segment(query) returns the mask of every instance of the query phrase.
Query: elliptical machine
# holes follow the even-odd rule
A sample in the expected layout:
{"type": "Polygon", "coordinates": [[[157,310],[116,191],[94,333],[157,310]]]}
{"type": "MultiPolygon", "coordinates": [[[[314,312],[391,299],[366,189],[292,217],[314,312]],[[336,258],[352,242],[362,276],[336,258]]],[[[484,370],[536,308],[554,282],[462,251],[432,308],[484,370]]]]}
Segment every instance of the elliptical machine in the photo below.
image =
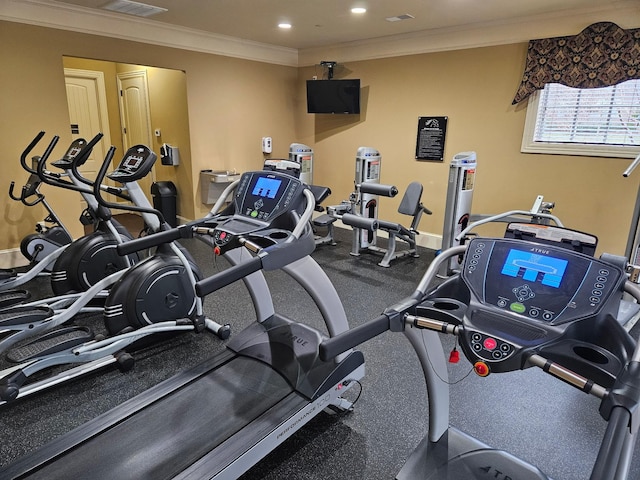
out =
{"type": "MultiPolygon", "coordinates": [[[[78,169],[87,159],[88,153],[82,152],[72,159],[65,158],[53,164],[70,172],[69,177],[73,182],[65,182],[46,170],[46,156],[40,159],[37,172],[41,179],[48,184],[84,193],[84,197],[91,205],[90,209],[95,219],[94,231],[69,244],[57,258],[51,272],[51,286],[54,296],[85,291],[100,280],[119,270],[128,268],[136,263],[140,258],[136,255],[121,258],[114,249],[117,245],[133,239],[131,233],[113,219],[110,209],[99,204],[95,196],[95,191],[100,192],[103,188],[115,196],[134,203],[143,201],[144,195],[139,195],[135,188],[128,188],[124,181],[125,188],[117,188],[104,185],[98,179],[92,181],[83,177],[78,169]]],[[[138,177],[129,181],[132,182],[141,178],[149,172],[157,158],[155,154],[147,149],[144,156],[145,165],[140,165],[138,177]]],[[[151,227],[156,232],[159,227],[154,218],[146,220],[156,224],[151,227]]]]}
{"type": "MultiPolygon", "coordinates": [[[[0,269],[0,302],[2,306],[13,305],[26,301],[29,297],[28,292],[15,290],[11,293],[6,290],[14,289],[49,271],[53,271],[52,286],[55,295],[61,295],[71,292],[85,290],[101,276],[94,272],[107,272],[115,266],[122,269],[137,258],[133,257],[126,263],[117,255],[106,256],[107,250],[91,257],[91,265],[86,261],[88,253],[80,251],[78,246],[72,247],[74,253],[65,255],[64,259],[60,260],[67,248],[71,247],[76,242],[72,242],[53,249],[48,255],[38,254],[38,263],[33,264],[26,273],[17,273],[15,269],[0,269]],[[68,278],[73,279],[74,283],[70,287],[68,278]],[[67,275],[66,268],[75,270],[67,275]],[[85,260],[76,262],[76,258],[85,260]],[[58,284],[53,280],[57,278],[58,284]]],[[[116,240],[133,239],[125,228],[112,219],[109,211],[100,208],[92,193],[92,189],[82,183],[73,171],[72,167],[76,162],[80,165],[85,161],[95,144],[102,138],[102,134],[97,135],[89,142],[79,138],[74,141],[60,160],[53,163],[64,170],[63,174],[46,170],[46,163],[60,137],[54,136],[42,156],[37,158],[38,164],[35,169],[27,165],[27,157],[45,133],[39,132],[22,154],[20,160],[24,169],[44,183],[73,190],[79,192],[87,204],[87,208],[81,217],[81,222],[86,225],[94,224],[94,247],[96,238],[112,236],[116,240]]],[[[125,199],[131,199],[122,193],[122,189],[100,186],[125,199]]],[[[53,244],[48,244],[43,250],[53,247],[53,244]]]]}
{"type": "MultiPolygon", "coordinates": [[[[118,270],[80,294],[75,302],[63,312],[28,330],[23,329],[14,336],[24,338],[34,331],[46,334],[12,351],[12,358],[18,364],[0,372],[0,401],[9,402],[116,363],[123,372],[133,367],[134,360],[129,351],[141,345],[146,345],[160,334],[174,334],[186,331],[202,332],[208,330],[224,340],[230,336],[230,325],[221,325],[206,317],[203,311],[202,299],[195,294],[195,285],[202,276],[190,253],[176,242],[159,245],[154,254],[128,269],[118,270]],[[94,296],[109,287],[101,310],[107,336],[95,336],[84,327],[70,327],[48,332],[50,328],[60,325],[70,319],[94,296]],[[53,376],[25,386],[31,376],[54,365],[78,365],[53,376]]],[[[156,157],[147,146],[138,145],[128,149],[118,167],[107,177],[126,186],[127,193],[141,205],[122,205],[109,202],[104,197],[100,188],[116,149],[111,147],[93,185],[93,193],[103,209],[115,208],[142,214],[148,226],[157,224],[159,229],[172,231],[160,212],[152,208],[136,181],[147,174],[156,157]]],[[[135,246],[122,256],[130,255],[136,251],[135,246]]]]}
{"type": "MultiPolygon", "coordinates": [[[[117,240],[109,238],[107,234],[113,231],[119,232],[116,226],[111,224],[109,209],[98,204],[93,192],[104,190],[134,202],[149,206],[149,202],[137,182],[129,178],[119,187],[103,186],[101,181],[93,184],[91,190],[86,186],[60,180],[60,175],[44,171],[44,165],[55,144],[56,136],[40,160],[38,171],[42,177],[54,177],[47,180],[56,185],[82,192],[96,207],[91,210],[98,212],[98,218],[104,218],[105,230],[100,229],[89,235],[89,242],[82,238],[52,254],[56,259],[52,276],[57,274],[62,278],[81,278],[86,284],[93,282],[89,287],[24,304],[29,297],[28,292],[14,290],[2,292],[0,298],[5,307],[1,310],[0,327],[4,335],[0,339],[0,353],[23,340],[38,337],[69,321],[78,313],[102,312],[108,290],[119,277],[116,273],[123,272],[131,260],[124,260],[116,253],[117,240]],[[61,257],[78,242],[85,249],[78,249],[75,255],[61,257]],[[75,271],[68,275],[59,269],[62,262],[66,262],[75,271]],[[107,238],[102,247],[98,240],[102,238],[107,238]],[[97,274],[91,276],[91,271],[97,274]]],[[[26,357],[21,353],[15,357],[18,362],[52,348],[60,348],[61,342],[72,342],[85,341],[91,336],[75,329],[63,335],[59,330],[51,334],[46,343],[36,348],[26,357]]],[[[137,159],[144,158],[144,162],[139,162],[135,171],[139,178],[148,173],[157,156],[146,147],[137,146],[140,151],[133,150],[125,159],[135,155],[137,159]]],[[[13,283],[24,282],[26,278],[33,277],[45,262],[52,261],[45,259],[22,277],[16,278],[13,283]]],[[[145,222],[157,231],[161,224],[157,217],[149,213],[143,213],[145,222]]],[[[111,161],[116,150],[112,148],[104,161],[111,161]]],[[[99,140],[100,134],[88,144],[87,148],[99,140]]],[[[81,183],[70,168],[71,178],[81,183]]],[[[82,152],[75,159],[82,157],[82,152]]]]}
{"type": "MultiPolygon", "coordinates": [[[[36,263],[57,249],[72,242],[73,238],[68,230],[57,215],[40,190],[42,182],[36,171],[39,157],[33,157],[30,175],[26,182],[22,187],[19,197],[14,194],[15,182],[11,181],[9,191],[10,198],[28,207],[33,207],[37,205],[42,205],[47,213],[43,221],[36,223],[36,232],[25,236],[20,243],[20,250],[24,257],[32,263],[36,263]]],[[[79,141],[77,139],[69,148],[64,156],[70,156],[76,154],[80,151],[73,146],[79,141]]]]}

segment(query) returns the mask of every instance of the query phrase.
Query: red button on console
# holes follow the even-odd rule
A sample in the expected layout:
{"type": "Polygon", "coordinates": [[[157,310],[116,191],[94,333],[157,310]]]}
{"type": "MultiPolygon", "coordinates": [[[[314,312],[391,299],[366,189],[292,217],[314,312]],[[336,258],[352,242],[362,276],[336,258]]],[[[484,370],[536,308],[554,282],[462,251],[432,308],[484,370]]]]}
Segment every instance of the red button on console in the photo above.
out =
{"type": "Polygon", "coordinates": [[[494,338],[489,337],[484,340],[483,344],[484,348],[490,351],[494,350],[497,346],[497,342],[494,338]]]}

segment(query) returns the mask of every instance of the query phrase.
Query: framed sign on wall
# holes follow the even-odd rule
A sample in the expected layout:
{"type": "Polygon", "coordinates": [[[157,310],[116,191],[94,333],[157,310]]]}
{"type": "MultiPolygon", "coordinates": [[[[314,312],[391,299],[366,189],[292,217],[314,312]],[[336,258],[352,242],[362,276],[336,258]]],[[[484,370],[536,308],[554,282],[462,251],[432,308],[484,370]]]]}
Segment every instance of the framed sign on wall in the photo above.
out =
{"type": "Polygon", "coordinates": [[[448,117],[444,116],[431,116],[427,117],[419,117],[418,122],[416,148],[415,158],[418,160],[428,160],[443,161],[444,155],[445,140],[448,117]]]}

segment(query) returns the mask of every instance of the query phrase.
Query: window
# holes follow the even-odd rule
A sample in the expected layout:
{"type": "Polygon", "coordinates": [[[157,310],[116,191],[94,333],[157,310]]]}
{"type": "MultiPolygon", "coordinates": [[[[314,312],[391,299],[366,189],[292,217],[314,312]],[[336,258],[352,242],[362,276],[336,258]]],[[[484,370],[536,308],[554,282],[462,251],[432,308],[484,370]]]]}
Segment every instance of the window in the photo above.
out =
{"type": "Polygon", "coordinates": [[[573,88],[558,84],[547,84],[543,90],[539,90],[532,94],[529,101],[521,152],[598,156],[625,157],[635,157],[640,151],[640,80],[630,80],[610,87],[586,89],[573,88]]]}

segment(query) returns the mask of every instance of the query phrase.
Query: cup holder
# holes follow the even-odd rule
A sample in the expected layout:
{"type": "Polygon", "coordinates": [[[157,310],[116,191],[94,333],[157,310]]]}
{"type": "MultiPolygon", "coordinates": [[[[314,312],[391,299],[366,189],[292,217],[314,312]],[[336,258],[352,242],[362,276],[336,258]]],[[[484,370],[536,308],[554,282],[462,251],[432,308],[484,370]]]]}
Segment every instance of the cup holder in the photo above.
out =
{"type": "Polygon", "coordinates": [[[609,363],[608,357],[599,351],[593,348],[583,345],[573,346],[573,352],[578,356],[583,359],[593,363],[601,365],[605,365],[609,363]]]}
{"type": "Polygon", "coordinates": [[[280,240],[285,239],[290,235],[286,232],[282,231],[275,231],[277,232],[273,232],[268,235],[269,237],[275,240],[280,240]]]}
{"type": "Polygon", "coordinates": [[[433,302],[433,307],[440,310],[447,311],[452,311],[460,309],[461,307],[460,305],[451,301],[441,300],[437,300],[433,302]]]}

